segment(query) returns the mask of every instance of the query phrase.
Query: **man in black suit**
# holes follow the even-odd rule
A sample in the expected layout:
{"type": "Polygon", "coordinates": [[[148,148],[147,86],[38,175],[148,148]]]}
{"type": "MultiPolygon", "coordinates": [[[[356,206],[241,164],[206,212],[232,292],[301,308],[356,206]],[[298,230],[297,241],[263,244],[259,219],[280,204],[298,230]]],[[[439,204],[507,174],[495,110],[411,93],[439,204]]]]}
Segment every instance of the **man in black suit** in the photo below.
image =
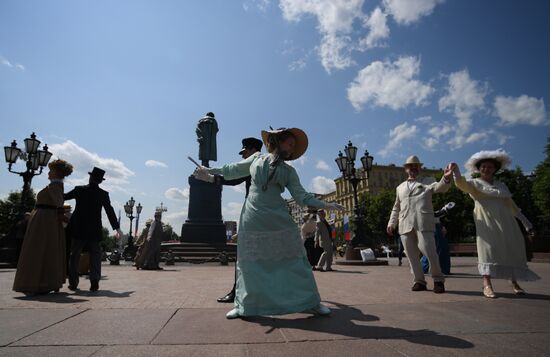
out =
{"type": "Polygon", "coordinates": [[[115,212],[111,205],[108,192],[101,189],[99,185],[104,179],[105,171],[96,167],[95,166],[90,174],[89,184],[84,186],[77,186],[71,191],[64,195],[65,200],[75,199],[76,203],[74,212],[71,217],[67,229],[72,240],[71,247],[71,252],[69,262],[69,290],[76,290],[79,282],[79,276],[78,271],[80,255],[83,248],[87,245],[90,256],[90,280],[91,282],[90,291],[97,291],[99,287],[99,282],[101,275],[101,255],[100,242],[102,238],[102,220],[101,216],[102,208],[104,208],[113,229],[117,231],[116,235],[118,239],[122,236],[115,212]]]}
{"type": "MultiPolygon", "coordinates": [[[[255,153],[261,151],[262,145],[263,145],[262,141],[256,138],[250,137],[242,140],[242,148],[239,154],[244,159],[249,157],[255,153]]],[[[214,182],[219,185],[235,186],[245,182],[246,193],[245,198],[248,197],[249,191],[251,184],[251,176],[247,176],[245,177],[232,180],[225,180],[221,175],[215,175],[214,182]]],[[[230,303],[234,302],[236,285],[236,280],[234,283],[232,290],[228,294],[223,297],[217,299],[218,302],[223,303],[230,303]]],[[[235,269],[235,278],[236,276],[236,267],[235,269]]]]}

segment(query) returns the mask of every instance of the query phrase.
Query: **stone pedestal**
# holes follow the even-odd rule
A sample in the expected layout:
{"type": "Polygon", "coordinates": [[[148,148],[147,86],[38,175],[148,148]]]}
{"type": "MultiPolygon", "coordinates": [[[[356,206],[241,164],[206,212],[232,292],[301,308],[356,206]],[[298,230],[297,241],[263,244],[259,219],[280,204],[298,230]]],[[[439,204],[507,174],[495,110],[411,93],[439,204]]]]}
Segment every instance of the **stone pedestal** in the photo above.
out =
{"type": "Polygon", "coordinates": [[[198,180],[191,175],[188,180],[190,189],[188,213],[188,217],[182,227],[181,236],[181,241],[186,242],[201,243],[222,244],[226,244],[226,227],[222,220],[221,207],[222,186],[198,180]]]}

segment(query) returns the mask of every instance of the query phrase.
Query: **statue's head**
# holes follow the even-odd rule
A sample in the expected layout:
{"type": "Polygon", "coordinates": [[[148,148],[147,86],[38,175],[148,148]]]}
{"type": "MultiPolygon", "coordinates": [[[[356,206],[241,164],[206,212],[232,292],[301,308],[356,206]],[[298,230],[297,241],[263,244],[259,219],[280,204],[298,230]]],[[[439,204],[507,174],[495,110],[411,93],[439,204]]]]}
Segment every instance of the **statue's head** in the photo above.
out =
{"type": "Polygon", "coordinates": [[[207,112],[205,117],[215,118],[215,114],[212,112],[207,112]]]}

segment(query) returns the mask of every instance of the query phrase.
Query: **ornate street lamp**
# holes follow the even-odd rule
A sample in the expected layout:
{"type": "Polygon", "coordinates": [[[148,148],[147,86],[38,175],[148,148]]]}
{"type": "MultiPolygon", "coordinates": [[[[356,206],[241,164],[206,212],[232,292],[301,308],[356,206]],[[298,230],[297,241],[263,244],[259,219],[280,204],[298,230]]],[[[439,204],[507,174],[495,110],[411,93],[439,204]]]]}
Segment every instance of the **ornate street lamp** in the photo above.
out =
{"type": "Polygon", "coordinates": [[[364,156],[360,158],[363,169],[364,176],[359,176],[355,166],[355,161],[358,149],[349,141],[346,147],[344,149],[345,157],[340,150],[337,158],[335,160],[338,167],[343,176],[344,180],[346,180],[352,185],[354,201],[354,215],[352,219],[354,224],[354,231],[355,235],[351,241],[351,247],[346,252],[346,259],[355,259],[356,255],[353,249],[358,246],[372,247],[372,242],[367,236],[363,210],[359,205],[357,189],[358,184],[365,178],[368,178],[369,173],[372,168],[373,157],[369,155],[368,151],[366,149],[364,156]]]}
{"type": "Polygon", "coordinates": [[[141,212],[143,207],[142,206],[139,202],[138,205],[136,207],[137,216],[136,219],[136,223],[135,228],[134,235],[136,238],[138,233],[138,229],[140,214],[141,212]]]}
{"type": "Polygon", "coordinates": [[[43,149],[39,151],[40,141],[36,137],[34,131],[29,138],[24,139],[25,147],[25,152],[18,148],[15,140],[13,140],[10,146],[4,146],[5,160],[9,164],[8,171],[19,175],[23,178],[24,183],[21,198],[20,214],[22,213],[26,199],[30,190],[32,179],[33,177],[41,174],[44,168],[48,163],[52,155],[48,150],[47,145],[44,145],[43,149]],[[26,170],[23,172],[19,172],[12,170],[12,165],[15,164],[18,159],[20,159],[26,162],[26,170]]]}
{"type": "Polygon", "coordinates": [[[127,245],[126,246],[123,253],[124,258],[127,262],[133,260],[136,254],[137,248],[133,243],[132,230],[132,222],[134,218],[136,218],[133,214],[133,210],[135,203],[135,201],[132,196],[131,199],[124,204],[124,208],[126,215],[130,220],[130,226],[127,245]]]}

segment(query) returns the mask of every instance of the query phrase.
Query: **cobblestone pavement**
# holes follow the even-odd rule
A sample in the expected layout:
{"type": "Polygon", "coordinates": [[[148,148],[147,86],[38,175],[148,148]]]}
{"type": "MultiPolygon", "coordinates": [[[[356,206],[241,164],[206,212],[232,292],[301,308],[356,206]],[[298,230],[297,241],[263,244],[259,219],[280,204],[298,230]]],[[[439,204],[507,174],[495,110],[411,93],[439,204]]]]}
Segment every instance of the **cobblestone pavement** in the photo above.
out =
{"type": "Polygon", "coordinates": [[[453,273],[446,281],[447,294],[438,295],[431,292],[410,292],[411,276],[405,259],[404,266],[397,266],[396,259],[390,258],[390,266],[335,266],[336,272],[314,272],[323,301],[333,310],[331,317],[319,317],[305,314],[226,320],[225,315],[232,305],[216,303],[216,298],[224,295],[231,288],[234,271],[234,266],[183,264],[167,267],[162,271],[137,271],[129,265],[114,266],[104,265],[100,291],[93,293],[88,292],[89,281],[81,279],[79,292],[71,292],[65,287],[57,294],[33,297],[27,297],[11,290],[15,271],[11,269],[0,270],[0,355],[45,356],[130,356],[134,355],[201,356],[429,356],[467,355],[486,356],[550,356],[550,263],[533,263],[529,265],[543,280],[521,284],[528,293],[525,297],[514,295],[507,281],[496,280],[493,284],[499,298],[490,301],[481,295],[481,280],[477,275],[476,258],[453,258],[453,273]]]}

